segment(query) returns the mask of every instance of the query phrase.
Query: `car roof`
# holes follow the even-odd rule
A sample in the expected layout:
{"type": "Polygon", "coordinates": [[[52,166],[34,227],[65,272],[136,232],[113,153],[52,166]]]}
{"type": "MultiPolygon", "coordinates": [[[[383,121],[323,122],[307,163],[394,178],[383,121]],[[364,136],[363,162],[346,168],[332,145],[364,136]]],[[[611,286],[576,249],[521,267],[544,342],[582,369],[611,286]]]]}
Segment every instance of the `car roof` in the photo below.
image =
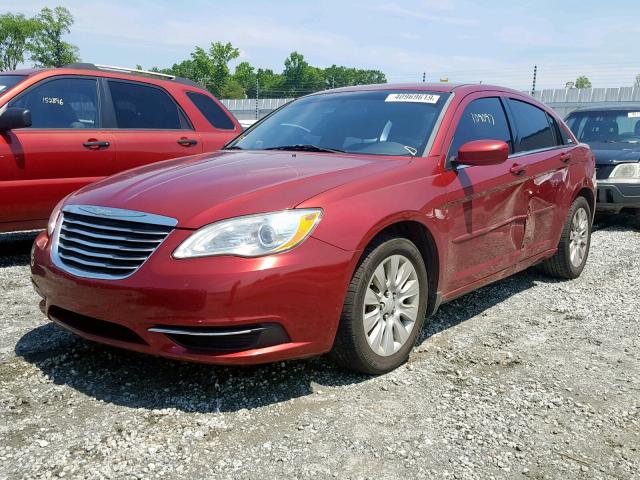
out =
{"type": "Polygon", "coordinates": [[[462,93],[468,93],[486,91],[499,91],[522,95],[522,92],[512,89],[493,85],[483,84],[462,84],[440,83],[428,83],[418,82],[416,83],[387,83],[366,85],[350,86],[316,92],[310,95],[318,95],[330,93],[365,91],[390,90],[426,91],[435,92],[450,93],[454,91],[459,91],[462,93]]]}
{"type": "Polygon", "coordinates": [[[586,112],[595,111],[620,111],[633,110],[640,111],[640,103],[625,103],[620,102],[616,103],[602,104],[596,106],[580,107],[570,113],[586,112]]]}
{"type": "Polygon", "coordinates": [[[75,75],[82,74],[89,72],[95,73],[101,76],[109,76],[140,81],[141,78],[150,83],[163,82],[170,84],[180,84],[186,86],[205,90],[205,88],[192,80],[180,77],[155,72],[119,67],[115,67],[86,63],[75,63],[56,68],[30,69],[25,69],[1,72],[0,75],[21,75],[32,76],[38,74],[44,74],[48,75],[53,72],[60,75],[69,74],[75,75]]]}
{"type": "Polygon", "coordinates": [[[42,71],[46,69],[17,69],[19,70],[1,71],[0,70],[0,75],[21,75],[19,76],[25,75],[29,76],[42,71]]]}

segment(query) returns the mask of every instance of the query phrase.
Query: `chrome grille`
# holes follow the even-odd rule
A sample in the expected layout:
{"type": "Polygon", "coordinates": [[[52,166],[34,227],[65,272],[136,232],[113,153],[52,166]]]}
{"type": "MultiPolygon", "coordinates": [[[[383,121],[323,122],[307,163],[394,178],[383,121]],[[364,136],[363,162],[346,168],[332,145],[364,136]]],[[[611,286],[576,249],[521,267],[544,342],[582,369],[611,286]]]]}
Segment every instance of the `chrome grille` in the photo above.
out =
{"type": "Polygon", "coordinates": [[[54,234],[52,256],[54,263],[60,268],[77,276],[89,278],[112,279],[126,278],[135,272],[149,257],[175,227],[177,221],[172,218],[128,210],[85,205],[72,205],[64,208],[54,234]]]}

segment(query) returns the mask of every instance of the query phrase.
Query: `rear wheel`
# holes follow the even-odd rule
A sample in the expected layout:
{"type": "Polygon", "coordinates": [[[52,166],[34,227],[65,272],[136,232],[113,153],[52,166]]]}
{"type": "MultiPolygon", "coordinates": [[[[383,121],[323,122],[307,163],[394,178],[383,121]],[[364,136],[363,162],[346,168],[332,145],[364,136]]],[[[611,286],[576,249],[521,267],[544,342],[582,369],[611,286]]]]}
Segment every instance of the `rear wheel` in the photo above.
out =
{"type": "Polygon", "coordinates": [[[370,374],[379,374],[391,371],[406,361],[421,330],[426,313],[428,280],[426,267],[419,251],[413,243],[403,238],[383,238],[367,248],[350,284],[331,356],[339,365],[352,370],[370,374]]]}
{"type": "Polygon", "coordinates": [[[580,276],[585,266],[589,251],[591,234],[591,211],[588,201],[583,197],[578,197],[572,205],[563,229],[557,252],[553,257],[543,262],[542,267],[543,271],[549,275],[557,278],[574,279],[580,276]]]}

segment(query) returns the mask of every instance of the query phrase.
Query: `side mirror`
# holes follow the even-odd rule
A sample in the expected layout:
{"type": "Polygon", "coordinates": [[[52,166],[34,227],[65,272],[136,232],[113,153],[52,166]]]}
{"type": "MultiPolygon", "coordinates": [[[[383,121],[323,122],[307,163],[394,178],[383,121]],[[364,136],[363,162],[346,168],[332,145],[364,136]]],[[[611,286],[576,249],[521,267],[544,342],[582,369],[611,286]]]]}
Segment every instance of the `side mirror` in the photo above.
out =
{"type": "Polygon", "coordinates": [[[29,109],[15,108],[7,108],[0,115],[0,131],[4,131],[21,128],[30,127],[32,124],[31,113],[29,109]]]}
{"type": "Polygon", "coordinates": [[[476,140],[465,143],[459,148],[456,162],[463,165],[480,166],[501,164],[507,160],[509,153],[509,147],[506,142],[497,140],[476,140]]]}

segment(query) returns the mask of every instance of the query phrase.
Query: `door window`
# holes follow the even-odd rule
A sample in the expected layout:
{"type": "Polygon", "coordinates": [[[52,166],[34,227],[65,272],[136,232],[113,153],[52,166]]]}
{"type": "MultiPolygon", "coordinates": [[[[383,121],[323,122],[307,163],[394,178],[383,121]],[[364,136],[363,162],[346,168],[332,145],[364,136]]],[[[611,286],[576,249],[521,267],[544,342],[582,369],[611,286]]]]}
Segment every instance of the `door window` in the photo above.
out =
{"type": "Polygon", "coordinates": [[[195,92],[186,92],[189,98],[212,126],[215,128],[220,129],[233,130],[235,125],[221,107],[209,97],[206,95],[195,92]]]}
{"type": "Polygon", "coordinates": [[[126,129],[151,129],[170,130],[189,129],[188,122],[174,101],[166,92],[159,88],[128,82],[109,80],[108,82],[115,113],[117,128],[126,129]]]}
{"type": "Polygon", "coordinates": [[[547,116],[546,112],[539,108],[523,101],[509,99],[509,106],[514,118],[519,134],[519,143],[516,147],[516,152],[523,152],[551,148],[556,146],[556,140],[547,116]]]}
{"type": "Polygon", "coordinates": [[[476,140],[500,140],[505,142],[509,145],[510,153],[512,150],[512,138],[508,122],[501,102],[498,97],[488,97],[474,100],[467,105],[460,119],[450,148],[448,157],[450,161],[456,159],[459,148],[465,143],[476,140]]]}
{"type": "Polygon", "coordinates": [[[23,108],[31,110],[32,122],[31,128],[64,129],[93,129],[99,127],[99,118],[97,80],[88,78],[61,78],[42,82],[31,88],[8,104],[9,107],[23,108]]]}

